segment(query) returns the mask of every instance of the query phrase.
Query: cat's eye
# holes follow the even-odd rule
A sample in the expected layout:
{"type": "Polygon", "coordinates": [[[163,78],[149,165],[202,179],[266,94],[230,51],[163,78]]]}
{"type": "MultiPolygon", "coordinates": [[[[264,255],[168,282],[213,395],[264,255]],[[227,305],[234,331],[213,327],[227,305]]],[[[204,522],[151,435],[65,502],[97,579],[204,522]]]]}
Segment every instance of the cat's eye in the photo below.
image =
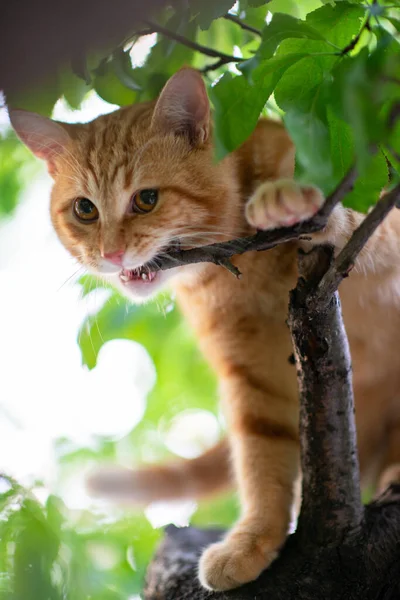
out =
{"type": "Polygon", "coordinates": [[[154,208],[158,201],[158,190],[154,189],[144,189],[134,194],[132,200],[132,209],[134,212],[142,214],[151,212],[154,208]]]}
{"type": "Polygon", "coordinates": [[[77,198],[73,204],[73,211],[76,218],[80,221],[84,223],[91,223],[99,219],[99,212],[96,206],[89,199],[85,198],[77,198]]]}

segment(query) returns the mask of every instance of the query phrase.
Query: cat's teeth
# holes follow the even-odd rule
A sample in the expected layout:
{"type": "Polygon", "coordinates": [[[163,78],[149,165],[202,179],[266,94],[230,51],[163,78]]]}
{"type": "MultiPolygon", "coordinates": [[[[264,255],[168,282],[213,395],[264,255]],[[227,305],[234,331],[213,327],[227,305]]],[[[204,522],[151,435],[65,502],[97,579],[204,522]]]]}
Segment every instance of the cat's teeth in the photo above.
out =
{"type": "Polygon", "coordinates": [[[128,275],[122,274],[120,275],[120,279],[126,282],[130,280],[130,277],[128,275]]]}
{"type": "Polygon", "coordinates": [[[148,280],[148,276],[147,273],[143,273],[142,272],[141,277],[143,280],[148,280]]]}

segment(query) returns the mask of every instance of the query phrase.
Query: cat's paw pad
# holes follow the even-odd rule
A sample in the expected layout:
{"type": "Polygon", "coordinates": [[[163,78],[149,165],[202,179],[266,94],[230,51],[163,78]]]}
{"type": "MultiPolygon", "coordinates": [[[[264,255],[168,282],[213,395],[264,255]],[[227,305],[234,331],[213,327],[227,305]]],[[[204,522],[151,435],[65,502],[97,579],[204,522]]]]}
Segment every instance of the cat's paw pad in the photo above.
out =
{"type": "Polygon", "coordinates": [[[246,218],[250,225],[258,229],[264,230],[293,225],[299,222],[304,221],[310,218],[320,209],[324,202],[324,197],[321,191],[316,187],[309,185],[302,185],[292,180],[281,180],[263,183],[258,187],[248,202],[245,210],[246,218]]]}
{"type": "Polygon", "coordinates": [[[254,580],[259,576],[264,569],[268,567],[271,563],[278,555],[278,551],[268,551],[264,550],[256,544],[255,536],[249,536],[249,540],[237,538],[231,541],[228,539],[222,542],[214,544],[205,550],[201,557],[199,565],[199,578],[201,583],[206,589],[216,591],[222,591],[232,589],[254,580]]]}

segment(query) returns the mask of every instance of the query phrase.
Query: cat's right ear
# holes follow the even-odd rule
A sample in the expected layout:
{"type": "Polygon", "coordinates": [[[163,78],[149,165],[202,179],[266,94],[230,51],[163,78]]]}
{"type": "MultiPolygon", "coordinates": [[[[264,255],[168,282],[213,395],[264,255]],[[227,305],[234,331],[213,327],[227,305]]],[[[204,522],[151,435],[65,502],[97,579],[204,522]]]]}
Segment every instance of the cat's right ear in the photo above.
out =
{"type": "Polygon", "coordinates": [[[50,119],[32,112],[18,109],[9,109],[9,116],[11,124],[21,141],[38,157],[46,161],[50,175],[54,176],[56,172],[55,158],[63,153],[70,140],[68,132],[60,125],[50,119]]]}
{"type": "Polygon", "coordinates": [[[178,135],[186,135],[194,146],[202,145],[207,141],[210,131],[210,107],[205,86],[201,76],[194,68],[183,68],[170,78],[163,89],[156,104],[152,119],[152,127],[165,132],[172,132],[178,135]]]}

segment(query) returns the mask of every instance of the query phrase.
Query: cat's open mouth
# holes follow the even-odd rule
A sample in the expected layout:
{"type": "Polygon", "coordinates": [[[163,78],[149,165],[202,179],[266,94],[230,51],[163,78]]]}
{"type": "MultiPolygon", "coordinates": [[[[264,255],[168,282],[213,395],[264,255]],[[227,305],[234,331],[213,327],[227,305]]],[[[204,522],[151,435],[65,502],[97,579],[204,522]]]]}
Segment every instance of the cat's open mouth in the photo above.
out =
{"type": "MultiPolygon", "coordinates": [[[[162,275],[162,271],[154,271],[150,270],[157,264],[157,259],[161,258],[162,254],[157,254],[149,261],[148,261],[139,267],[132,269],[123,268],[119,274],[119,278],[123,285],[128,287],[132,290],[138,291],[138,290],[143,284],[147,285],[159,280],[165,279],[162,275]]],[[[181,244],[179,239],[173,239],[170,243],[162,252],[167,256],[169,251],[174,251],[181,248],[181,244]]]]}
{"type": "Polygon", "coordinates": [[[152,283],[157,276],[158,272],[151,272],[147,266],[145,265],[140,267],[132,270],[123,268],[119,275],[121,280],[125,285],[132,281],[139,281],[145,283],[152,283]]]}

